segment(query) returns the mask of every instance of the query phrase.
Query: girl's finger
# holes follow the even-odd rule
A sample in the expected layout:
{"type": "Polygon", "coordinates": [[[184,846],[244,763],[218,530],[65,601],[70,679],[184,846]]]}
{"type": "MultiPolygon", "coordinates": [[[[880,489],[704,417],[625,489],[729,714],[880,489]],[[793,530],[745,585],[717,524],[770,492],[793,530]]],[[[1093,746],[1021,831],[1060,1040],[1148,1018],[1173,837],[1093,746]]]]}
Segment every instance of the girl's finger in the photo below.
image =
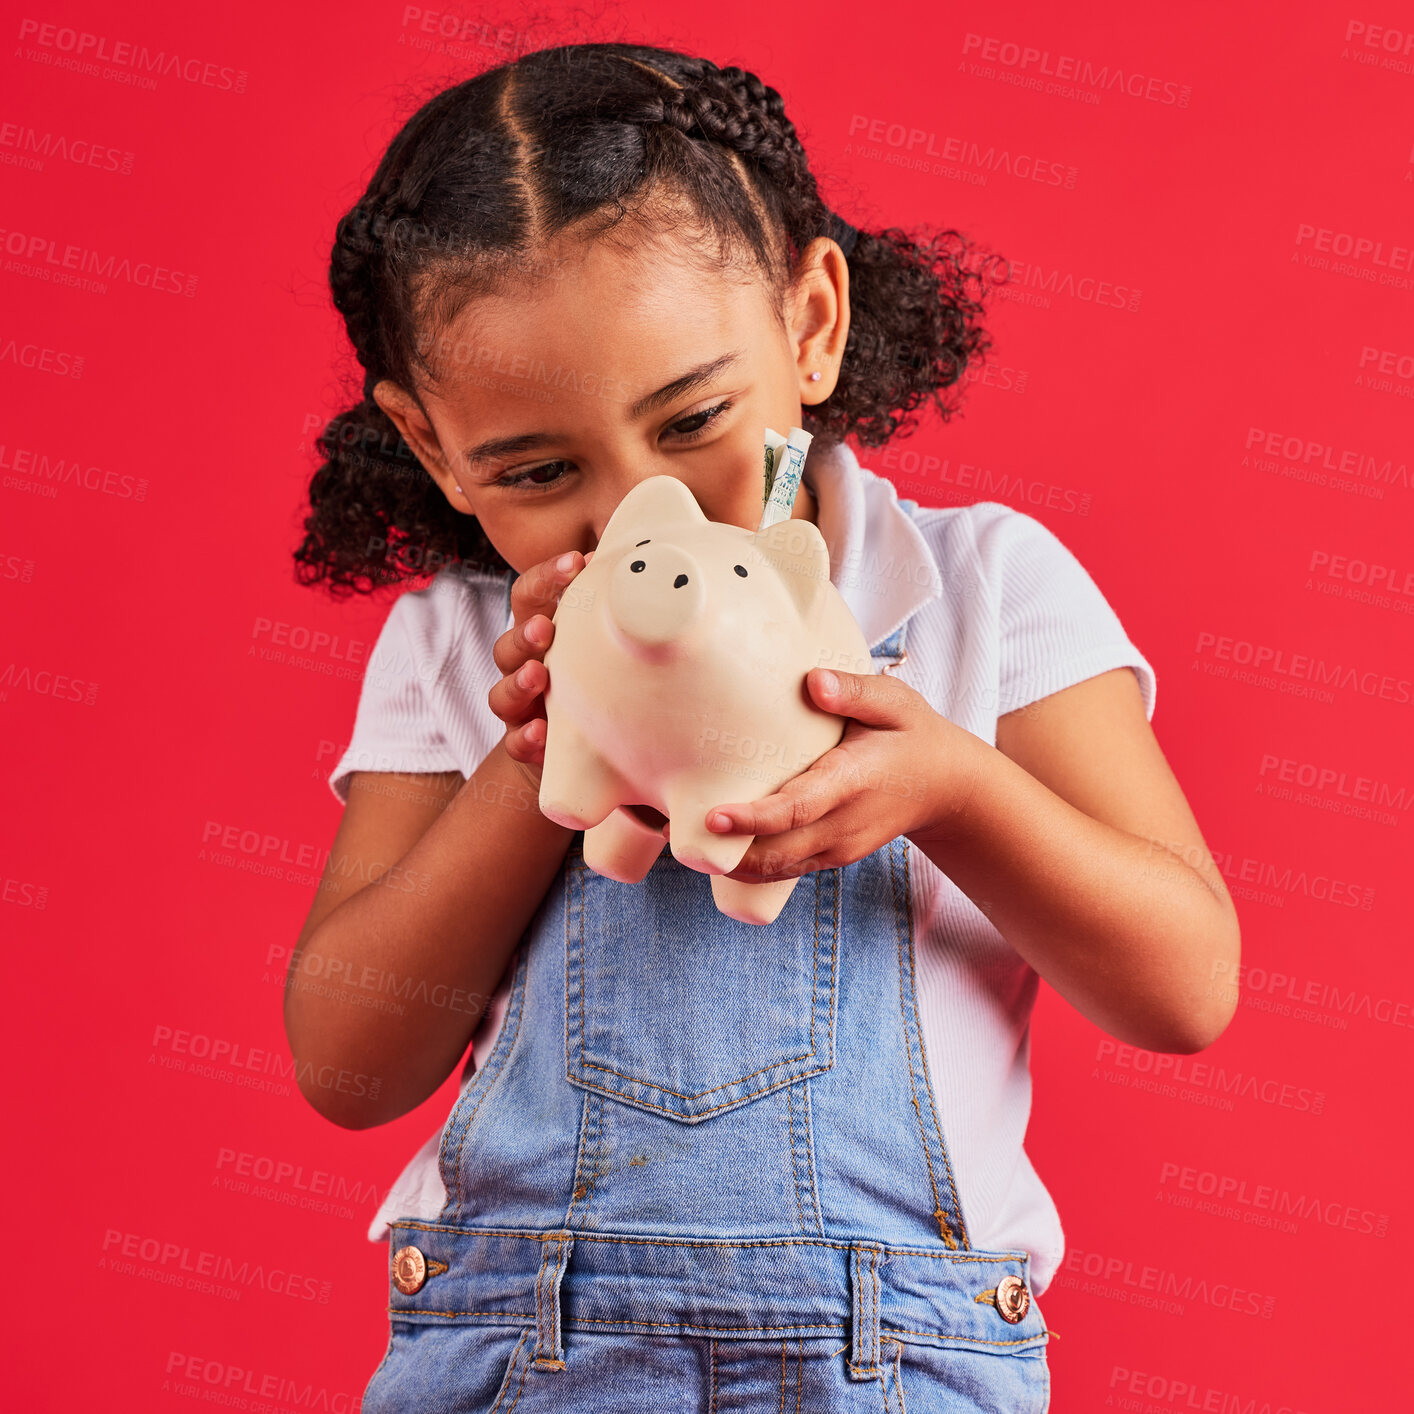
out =
{"type": "Polygon", "coordinates": [[[829,770],[830,752],[810,768],[784,784],[778,791],[755,802],[714,807],[707,815],[706,826],[714,834],[734,833],[757,836],[774,835],[810,825],[834,808],[841,798],[840,783],[829,770]],[[724,827],[718,817],[724,817],[728,823],[724,827]]]}
{"type": "Polygon", "coordinates": [[[583,566],[583,557],[576,551],[569,551],[560,556],[541,562],[517,577],[512,583],[510,607],[515,620],[520,621],[540,611],[552,616],[561,591],[583,566]]]}
{"type": "Polygon", "coordinates": [[[515,672],[497,681],[488,693],[488,704],[493,714],[510,726],[522,725],[525,718],[530,715],[532,706],[543,691],[549,672],[538,658],[527,659],[515,672]]]}
{"type": "Polygon", "coordinates": [[[506,752],[511,758],[524,764],[543,765],[545,719],[537,717],[519,726],[507,729],[504,740],[506,752]]]}
{"type": "Polygon", "coordinates": [[[818,706],[837,715],[853,718],[867,725],[888,728],[906,724],[919,696],[912,688],[886,673],[867,675],[812,669],[807,675],[808,690],[818,706]],[[834,687],[828,686],[833,678],[834,687]]]}

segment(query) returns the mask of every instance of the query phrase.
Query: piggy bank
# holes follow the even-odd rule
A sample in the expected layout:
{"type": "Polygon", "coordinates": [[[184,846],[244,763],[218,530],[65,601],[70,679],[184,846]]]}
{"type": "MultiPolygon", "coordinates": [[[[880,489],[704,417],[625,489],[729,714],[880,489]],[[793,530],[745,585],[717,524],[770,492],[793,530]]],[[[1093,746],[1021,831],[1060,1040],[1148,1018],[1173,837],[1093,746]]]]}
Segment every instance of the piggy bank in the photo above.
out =
{"type": "Polygon", "coordinates": [[[539,804],[547,818],[584,833],[585,866],[622,883],[641,882],[667,842],[677,862],[710,875],[717,910],[746,923],[767,924],[775,920],[799,879],[752,883],[723,877],[740,864],[753,836],[709,832],[705,817],[718,804],[759,800],[811,765],[842,738],[846,720],[813,705],[804,679],[810,669],[823,666],[866,675],[874,670],[865,636],[829,576],[828,548],[816,525],[791,518],[757,531],[708,520],[684,483],[665,474],[641,481],[617,506],[589,563],[566,588],[555,610],[553,642],[543,657],[550,679],[544,695],[547,722],[539,804]]]}

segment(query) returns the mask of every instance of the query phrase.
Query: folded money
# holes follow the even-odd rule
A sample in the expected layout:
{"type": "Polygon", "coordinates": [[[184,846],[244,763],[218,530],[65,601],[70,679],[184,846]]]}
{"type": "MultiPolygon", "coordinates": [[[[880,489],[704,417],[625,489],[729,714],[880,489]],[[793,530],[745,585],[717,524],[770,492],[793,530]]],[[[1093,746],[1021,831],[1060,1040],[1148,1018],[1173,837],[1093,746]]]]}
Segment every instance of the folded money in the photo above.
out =
{"type": "Polygon", "coordinates": [[[763,511],[769,499],[776,470],[783,460],[783,454],[787,444],[787,439],[768,427],[765,431],[764,458],[764,486],[762,499],[763,511]]]}
{"type": "Polygon", "coordinates": [[[758,532],[791,516],[803,471],[807,452],[813,436],[800,427],[793,427],[785,440],[770,428],[765,428],[765,492],[758,532]]]}

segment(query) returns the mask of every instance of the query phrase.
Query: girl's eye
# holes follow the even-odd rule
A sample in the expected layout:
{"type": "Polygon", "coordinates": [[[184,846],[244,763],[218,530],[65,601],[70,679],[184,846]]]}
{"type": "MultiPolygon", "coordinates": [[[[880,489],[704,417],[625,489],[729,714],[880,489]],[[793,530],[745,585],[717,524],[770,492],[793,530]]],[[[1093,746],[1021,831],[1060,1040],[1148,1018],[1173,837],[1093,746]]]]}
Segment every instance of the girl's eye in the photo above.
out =
{"type": "Polygon", "coordinates": [[[682,440],[695,440],[707,430],[710,426],[714,422],[733,406],[733,400],[726,400],[714,407],[691,415],[671,425],[678,432],[682,440]],[[697,424],[684,430],[683,423],[697,424]]]}
{"type": "MultiPolygon", "coordinates": [[[[564,479],[563,472],[545,480],[532,479],[553,473],[572,464],[561,460],[538,465],[528,470],[499,478],[494,482],[495,486],[534,492],[551,489],[564,479]]],[[[735,404],[729,399],[713,407],[678,420],[671,427],[680,442],[692,442],[698,440],[709,430],[711,425],[735,404]]]]}
{"type": "Polygon", "coordinates": [[[564,477],[560,476],[548,481],[535,481],[530,478],[568,465],[564,460],[539,465],[524,472],[497,479],[495,485],[520,490],[536,491],[552,489],[564,477]]]}

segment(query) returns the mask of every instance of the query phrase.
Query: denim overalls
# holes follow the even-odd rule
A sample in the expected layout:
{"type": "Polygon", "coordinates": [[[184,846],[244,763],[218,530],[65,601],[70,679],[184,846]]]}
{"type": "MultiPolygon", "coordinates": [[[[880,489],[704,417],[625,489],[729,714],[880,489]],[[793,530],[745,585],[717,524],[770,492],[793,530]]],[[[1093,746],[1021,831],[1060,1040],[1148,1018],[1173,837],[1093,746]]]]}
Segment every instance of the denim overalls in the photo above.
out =
{"type": "MultiPolygon", "coordinates": [[[[617,883],[587,869],[579,833],[511,961],[510,998],[494,1045],[462,1092],[441,1134],[439,1165],[448,1200],[435,1222],[406,1219],[391,1224],[390,1344],[364,1395],[363,1414],[649,1411],[884,1411],[888,1414],[1040,1414],[1049,1407],[1048,1333],[1029,1284],[1030,1253],[973,1248],[945,1143],[944,1111],[928,1077],[916,1001],[910,886],[911,843],[901,836],[850,866],[803,875],[772,925],[745,925],[716,911],[707,875],[678,864],[666,846],[640,884],[617,883]]],[[[902,661],[907,624],[870,651],[882,669],[902,661]]]]}

